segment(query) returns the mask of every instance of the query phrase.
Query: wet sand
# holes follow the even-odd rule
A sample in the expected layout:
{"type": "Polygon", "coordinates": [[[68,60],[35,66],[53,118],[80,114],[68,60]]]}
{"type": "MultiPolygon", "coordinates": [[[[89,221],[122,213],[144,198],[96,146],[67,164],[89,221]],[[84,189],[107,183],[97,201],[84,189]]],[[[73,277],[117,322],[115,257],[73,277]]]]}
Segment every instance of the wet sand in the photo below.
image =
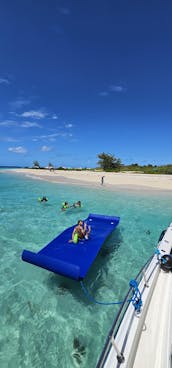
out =
{"type": "Polygon", "coordinates": [[[126,172],[122,173],[113,173],[96,171],[92,171],[66,170],[58,170],[50,171],[47,169],[14,169],[10,171],[14,173],[19,173],[26,176],[31,177],[35,179],[44,180],[55,183],[74,184],[82,185],[86,186],[103,187],[107,189],[113,190],[121,188],[122,189],[135,190],[139,191],[140,190],[172,191],[172,175],[157,175],[137,173],[126,172]],[[102,186],[101,179],[104,175],[104,182],[102,186]]]}

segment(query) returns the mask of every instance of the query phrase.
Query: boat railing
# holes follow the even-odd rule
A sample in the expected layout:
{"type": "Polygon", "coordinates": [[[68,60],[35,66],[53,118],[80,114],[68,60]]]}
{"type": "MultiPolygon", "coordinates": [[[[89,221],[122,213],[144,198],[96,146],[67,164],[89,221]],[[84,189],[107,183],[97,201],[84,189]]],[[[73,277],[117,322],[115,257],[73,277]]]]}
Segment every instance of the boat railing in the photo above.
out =
{"type": "MultiPolygon", "coordinates": [[[[108,355],[110,350],[112,346],[113,345],[117,353],[117,358],[119,362],[122,362],[123,358],[123,357],[115,343],[115,337],[117,333],[120,326],[122,320],[127,309],[128,308],[133,296],[133,289],[134,288],[130,287],[121,305],[111,328],[109,332],[102,352],[98,362],[96,368],[101,368],[103,367],[108,355]]],[[[144,287],[148,286],[148,282],[154,271],[154,268],[150,273],[146,279],[146,272],[152,260],[155,256],[156,255],[152,255],[147,261],[141,269],[137,275],[135,279],[138,285],[140,283],[143,278],[144,280],[144,287]]],[[[155,266],[155,268],[158,264],[158,261],[155,266]]]]}

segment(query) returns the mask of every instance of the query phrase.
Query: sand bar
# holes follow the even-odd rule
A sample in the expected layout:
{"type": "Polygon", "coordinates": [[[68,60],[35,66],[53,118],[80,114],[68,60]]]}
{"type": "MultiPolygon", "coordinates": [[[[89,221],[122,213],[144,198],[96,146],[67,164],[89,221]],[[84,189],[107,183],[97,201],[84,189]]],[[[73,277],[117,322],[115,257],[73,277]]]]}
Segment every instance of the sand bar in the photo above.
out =
{"type": "Polygon", "coordinates": [[[104,178],[104,183],[103,187],[111,190],[116,189],[125,189],[150,190],[148,189],[155,190],[172,191],[172,175],[167,175],[147,174],[126,172],[122,173],[113,173],[96,171],[92,171],[64,170],[65,171],[59,170],[50,171],[47,169],[14,169],[10,171],[14,173],[19,173],[36,179],[44,180],[56,183],[76,184],[81,185],[98,187],[102,187],[101,182],[102,175],[104,178]]]}

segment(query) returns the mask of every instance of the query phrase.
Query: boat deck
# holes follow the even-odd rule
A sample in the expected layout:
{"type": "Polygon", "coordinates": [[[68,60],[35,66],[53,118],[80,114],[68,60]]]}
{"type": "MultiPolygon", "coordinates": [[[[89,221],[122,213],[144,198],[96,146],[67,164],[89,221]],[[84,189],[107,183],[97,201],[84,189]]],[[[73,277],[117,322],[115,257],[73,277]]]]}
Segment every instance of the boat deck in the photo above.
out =
{"type": "Polygon", "coordinates": [[[162,256],[172,254],[172,222],[165,232],[163,238],[159,241],[157,249],[159,256],[154,255],[152,259],[142,270],[143,275],[138,286],[141,294],[142,304],[139,314],[130,301],[122,319],[121,314],[124,306],[122,306],[107,338],[106,343],[98,363],[97,368],[145,368],[149,367],[154,368],[172,368],[172,272],[163,270],[160,266],[160,260],[162,256]],[[118,327],[118,319],[120,323],[118,327]]]}
{"type": "Polygon", "coordinates": [[[171,359],[170,355],[166,353],[171,351],[170,340],[170,335],[172,344],[172,273],[161,270],[158,277],[157,281],[150,303],[141,334],[138,346],[134,363],[133,368],[143,368],[147,367],[156,368],[163,368],[167,367],[171,365],[169,359],[171,359]]]}

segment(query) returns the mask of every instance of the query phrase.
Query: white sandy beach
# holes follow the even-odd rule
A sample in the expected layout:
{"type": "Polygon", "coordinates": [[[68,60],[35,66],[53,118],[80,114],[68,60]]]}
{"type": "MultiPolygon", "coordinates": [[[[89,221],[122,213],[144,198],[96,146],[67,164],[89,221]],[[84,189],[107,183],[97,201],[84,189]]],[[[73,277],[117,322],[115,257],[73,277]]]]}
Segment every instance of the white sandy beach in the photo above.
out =
{"type": "Polygon", "coordinates": [[[75,184],[92,186],[101,187],[101,177],[104,176],[104,188],[114,189],[119,187],[124,188],[142,190],[150,189],[159,190],[172,190],[172,175],[157,175],[137,173],[126,172],[122,173],[114,173],[95,171],[84,171],[66,170],[62,171],[60,170],[50,171],[47,169],[13,169],[12,172],[21,174],[37,179],[49,181],[58,183],[75,184]]]}

